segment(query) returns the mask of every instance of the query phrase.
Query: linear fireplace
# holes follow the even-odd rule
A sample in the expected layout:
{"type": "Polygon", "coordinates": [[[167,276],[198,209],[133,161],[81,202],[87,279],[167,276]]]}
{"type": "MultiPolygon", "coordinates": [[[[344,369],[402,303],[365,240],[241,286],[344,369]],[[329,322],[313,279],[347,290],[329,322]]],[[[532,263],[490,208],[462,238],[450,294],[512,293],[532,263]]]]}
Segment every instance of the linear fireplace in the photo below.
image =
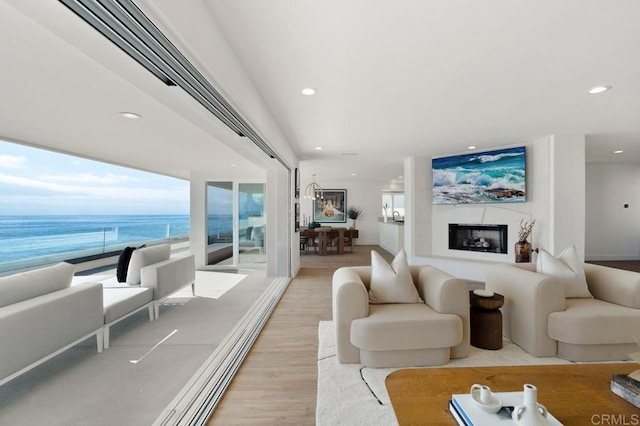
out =
{"type": "Polygon", "coordinates": [[[449,224],[449,249],[456,250],[474,251],[507,254],[508,230],[508,225],[503,225],[493,224],[489,225],[479,224],[449,224]]]}

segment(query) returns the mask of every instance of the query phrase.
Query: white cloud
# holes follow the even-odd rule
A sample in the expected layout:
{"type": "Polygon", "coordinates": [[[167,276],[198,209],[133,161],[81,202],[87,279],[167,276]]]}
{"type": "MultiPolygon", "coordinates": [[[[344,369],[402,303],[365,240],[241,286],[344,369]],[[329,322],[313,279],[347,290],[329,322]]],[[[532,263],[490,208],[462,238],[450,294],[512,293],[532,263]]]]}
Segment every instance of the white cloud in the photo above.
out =
{"type": "Polygon", "coordinates": [[[24,166],[27,162],[27,158],[22,156],[15,156],[4,154],[0,154],[0,168],[20,168],[24,166]]]}
{"type": "Polygon", "coordinates": [[[57,192],[72,192],[71,188],[66,186],[48,182],[44,182],[37,180],[23,177],[0,174],[0,183],[3,183],[16,186],[26,187],[40,189],[44,189],[57,192]]]}
{"type": "Polygon", "coordinates": [[[100,184],[111,185],[126,182],[139,182],[140,179],[125,175],[112,174],[111,173],[101,176],[90,174],[68,175],[43,175],[38,178],[45,181],[66,182],[70,182],[86,184],[100,184]]]}
{"type": "Polygon", "coordinates": [[[115,186],[111,187],[91,186],[85,186],[69,184],[64,184],[29,178],[0,174],[0,183],[16,186],[36,189],[48,191],[59,194],[88,197],[103,200],[109,199],[112,200],[163,200],[169,202],[183,200],[188,196],[188,190],[184,189],[146,188],[127,186],[115,186]]]}

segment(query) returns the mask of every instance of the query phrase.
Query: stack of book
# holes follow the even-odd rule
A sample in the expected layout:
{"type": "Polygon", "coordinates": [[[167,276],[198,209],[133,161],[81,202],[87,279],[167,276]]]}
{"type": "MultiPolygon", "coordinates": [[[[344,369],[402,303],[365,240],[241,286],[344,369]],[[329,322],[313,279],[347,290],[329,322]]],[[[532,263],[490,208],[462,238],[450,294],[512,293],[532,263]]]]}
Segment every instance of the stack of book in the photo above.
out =
{"type": "MultiPolygon", "coordinates": [[[[622,398],[639,408],[640,408],[640,370],[637,370],[627,375],[621,374],[613,375],[611,381],[611,391],[622,398]]],[[[640,363],[640,352],[629,353],[628,355],[631,359],[639,363],[640,363]]],[[[640,337],[634,337],[635,342],[640,346],[640,337]]]]}
{"type": "MultiPolygon", "coordinates": [[[[460,426],[477,426],[516,425],[516,421],[512,420],[511,414],[515,406],[522,404],[524,397],[524,392],[499,392],[494,394],[502,401],[502,408],[496,413],[492,413],[482,410],[472,398],[471,394],[454,394],[449,404],[449,411],[460,426]]],[[[562,425],[551,413],[547,413],[548,425],[562,425]]]]}
{"type": "Polygon", "coordinates": [[[617,374],[612,376],[611,383],[611,391],[640,409],[640,381],[633,378],[628,375],[622,374],[617,374]]]}

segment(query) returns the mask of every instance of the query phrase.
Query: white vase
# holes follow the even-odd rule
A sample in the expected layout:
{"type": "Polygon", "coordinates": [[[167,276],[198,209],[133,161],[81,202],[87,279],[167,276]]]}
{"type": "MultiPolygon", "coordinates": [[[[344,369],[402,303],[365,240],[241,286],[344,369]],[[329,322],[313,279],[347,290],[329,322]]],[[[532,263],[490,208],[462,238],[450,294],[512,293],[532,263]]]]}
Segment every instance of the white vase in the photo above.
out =
{"type": "Polygon", "coordinates": [[[548,413],[546,408],[541,404],[537,403],[537,388],[531,384],[524,384],[524,397],[523,404],[517,405],[512,412],[512,418],[516,424],[521,425],[528,426],[545,425],[549,424],[548,413]]]}

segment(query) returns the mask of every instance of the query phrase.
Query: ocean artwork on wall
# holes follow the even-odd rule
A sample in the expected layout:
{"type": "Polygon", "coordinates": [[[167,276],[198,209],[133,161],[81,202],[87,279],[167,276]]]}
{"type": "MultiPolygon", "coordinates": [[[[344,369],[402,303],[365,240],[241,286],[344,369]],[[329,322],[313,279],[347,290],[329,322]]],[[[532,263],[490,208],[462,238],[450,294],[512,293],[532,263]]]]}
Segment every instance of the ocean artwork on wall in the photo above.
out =
{"type": "Polygon", "coordinates": [[[517,203],[526,201],[526,151],[525,146],[437,158],[432,159],[433,183],[433,204],[468,204],[491,203],[517,203]]]}

